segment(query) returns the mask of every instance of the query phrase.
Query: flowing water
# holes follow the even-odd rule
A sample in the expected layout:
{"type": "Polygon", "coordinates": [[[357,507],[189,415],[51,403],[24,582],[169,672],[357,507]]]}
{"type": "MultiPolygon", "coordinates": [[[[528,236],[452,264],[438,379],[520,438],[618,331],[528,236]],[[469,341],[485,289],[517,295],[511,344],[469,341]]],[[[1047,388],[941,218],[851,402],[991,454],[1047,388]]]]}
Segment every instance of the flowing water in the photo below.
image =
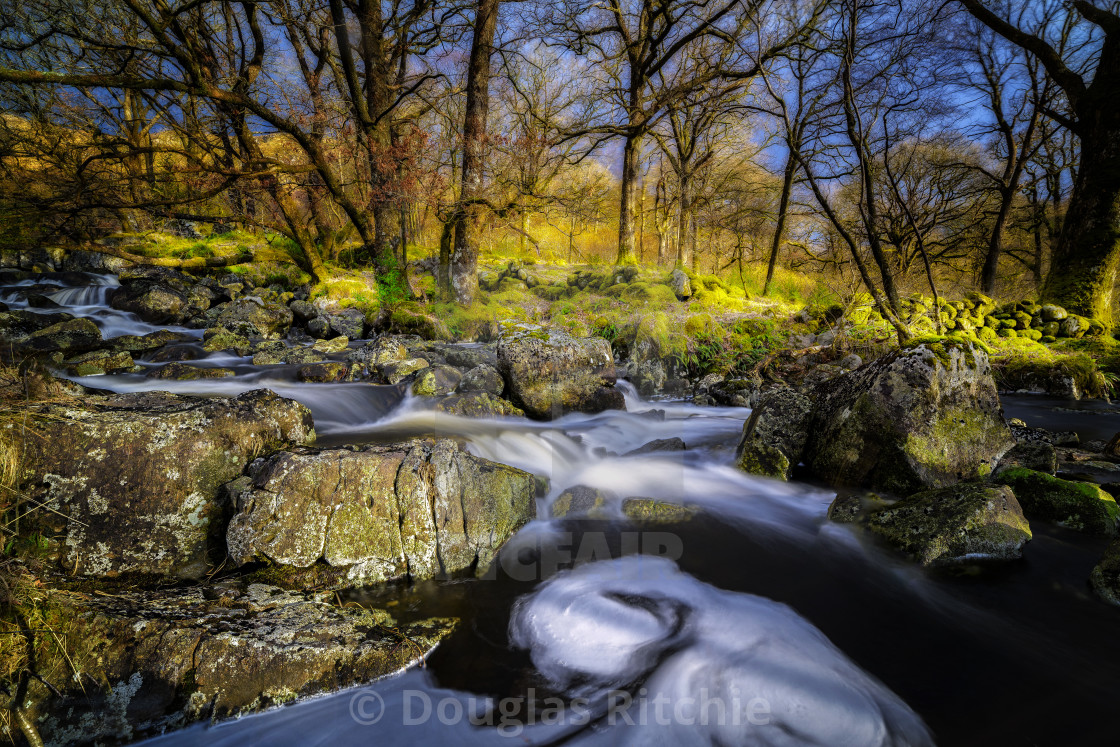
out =
{"type": "MultiPolygon", "coordinates": [[[[210,727],[199,725],[149,741],[153,745],[555,744],[962,745],[1115,744],[1112,714],[1120,687],[1120,611],[1093,599],[1085,582],[1105,543],[1039,523],[1020,563],[936,572],[921,571],[879,548],[856,530],[828,523],[824,515],[834,494],[811,485],[775,482],[742,474],[732,466],[734,448],[749,410],[643,400],[623,382],[627,410],[540,423],[522,419],[478,420],[440,414],[396,386],[297,383],[292,366],[253,366],[250,359],[216,353],[194,364],[230,367],[235,377],[187,382],[152,380],[140,374],[79,378],[84,386],[113,391],[164,390],[210,397],[266,387],[309,406],[323,444],[386,442],[419,435],[453,436],[477,455],[527,470],[550,480],[537,514],[504,548],[495,570],[484,578],[390,586],[353,592],[350,600],[384,606],[402,621],[435,615],[457,615],[463,625],[430,656],[426,666],[374,684],[210,727]],[[620,518],[622,497],[651,497],[700,508],[699,517],[685,524],[639,532],[620,518]],[[564,488],[587,485],[616,496],[613,519],[548,519],[550,504],[564,488]],[[651,440],[677,436],[687,444],[685,451],[625,455],[651,440]]],[[[155,328],[103,305],[112,278],[96,277],[87,288],[58,289],[49,298],[98,323],[108,336],[155,328]]],[[[1120,416],[1101,405],[1084,416],[1062,410],[1056,414],[1087,440],[1120,431],[1120,416]]],[[[1017,397],[1012,412],[1033,425],[1052,427],[1045,401],[1017,397]]],[[[10,286],[0,297],[14,306],[24,289],[10,286]]]]}

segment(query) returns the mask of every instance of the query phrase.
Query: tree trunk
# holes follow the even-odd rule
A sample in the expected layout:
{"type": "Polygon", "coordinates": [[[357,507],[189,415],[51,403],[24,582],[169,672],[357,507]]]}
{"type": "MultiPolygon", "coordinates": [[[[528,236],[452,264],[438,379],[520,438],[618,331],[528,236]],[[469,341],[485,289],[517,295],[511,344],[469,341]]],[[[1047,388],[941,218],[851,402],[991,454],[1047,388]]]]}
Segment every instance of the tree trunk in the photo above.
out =
{"type": "Polygon", "coordinates": [[[1097,112],[1095,126],[1087,130],[1082,140],[1082,159],[1060,235],[1041,294],[1043,301],[1060,305],[1070,312],[1098,320],[1111,328],[1114,314],[1112,297],[1120,260],[1120,108],[1110,113],[1106,110],[1097,112]]]}
{"type": "MultiPolygon", "coordinates": [[[[774,234],[772,240],[771,250],[766,278],[764,284],[762,295],[767,297],[772,282],[780,247],[784,237],[784,230],[796,167],[795,157],[791,149],[783,174],[783,182],[774,234]]],[[[741,266],[741,253],[740,255],[740,268],[741,266]]]]}
{"type": "Polygon", "coordinates": [[[694,266],[694,255],[696,231],[695,217],[693,201],[693,187],[691,178],[687,175],[679,177],[679,207],[678,240],[676,266],[683,267],[694,266]]]}
{"type": "Polygon", "coordinates": [[[454,250],[451,260],[451,283],[454,299],[467,306],[473,302],[478,289],[477,266],[479,251],[479,225],[484,209],[479,202],[483,196],[483,162],[489,94],[490,64],[497,19],[499,0],[478,0],[472,45],[467,72],[467,90],[463,139],[464,147],[461,189],[462,217],[457,223],[454,250]]]}
{"type": "Polygon", "coordinates": [[[623,155],[623,169],[622,173],[618,252],[616,264],[635,264],[635,219],[637,211],[641,142],[641,135],[629,135],[626,140],[623,155]]]}

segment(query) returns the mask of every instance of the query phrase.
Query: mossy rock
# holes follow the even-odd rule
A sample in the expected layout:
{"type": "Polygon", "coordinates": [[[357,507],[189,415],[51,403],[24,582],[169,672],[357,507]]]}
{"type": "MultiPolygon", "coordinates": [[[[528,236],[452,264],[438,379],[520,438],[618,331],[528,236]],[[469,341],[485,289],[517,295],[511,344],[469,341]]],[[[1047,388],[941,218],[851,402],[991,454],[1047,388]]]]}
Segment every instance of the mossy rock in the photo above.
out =
{"type": "Polygon", "coordinates": [[[622,503],[622,514],[632,521],[644,524],[678,524],[692,520],[698,512],[696,508],[667,502],[649,498],[627,498],[622,503]]]}
{"type": "Polygon", "coordinates": [[[1068,481],[1044,473],[1024,468],[1014,468],[999,473],[995,478],[996,482],[1010,486],[1015,493],[1027,517],[1052,522],[1068,528],[1092,534],[1111,536],[1116,534],[1120,510],[1112,496],[1095,483],[1068,481]]]}
{"type": "Polygon", "coordinates": [[[1021,557],[1022,548],[1032,537],[1030,527],[1012,491],[1005,486],[962,483],[950,487],[918,493],[870,515],[867,522],[869,528],[898,550],[912,557],[922,565],[940,565],[966,563],[978,560],[1011,560],[1021,557]]]}
{"type": "Polygon", "coordinates": [[[245,356],[252,352],[252,344],[246,337],[222,328],[207,329],[204,335],[203,349],[209,352],[231,351],[240,356],[245,356]]]}
{"type": "Polygon", "coordinates": [[[171,362],[159,368],[153,369],[146,378],[165,380],[179,380],[183,381],[224,378],[235,376],[235,372],[229,368],[194,366],[178,362],[171,362]]]}
{"type": "Polygon", "coordinates": [[[1090,584],[1093,590],[1100,599],[1111,604],[1120,606],[1120,540],[1115,540],[1107,548],[1101,560],[1093,569],[1090,575],[1090,584]]]}

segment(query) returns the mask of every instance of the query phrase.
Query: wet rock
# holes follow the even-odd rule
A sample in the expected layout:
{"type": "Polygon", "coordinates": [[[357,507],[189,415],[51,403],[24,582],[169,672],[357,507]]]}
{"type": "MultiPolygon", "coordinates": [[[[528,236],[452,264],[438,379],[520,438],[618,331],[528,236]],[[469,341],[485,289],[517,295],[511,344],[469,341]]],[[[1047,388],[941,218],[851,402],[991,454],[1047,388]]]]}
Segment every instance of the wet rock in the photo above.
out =
{"type": "MultiPolygon", "coordinates": [[[[36,436],[23,435],[24,459],[17,482],[32,504],[42,506],[22,519],[24,531],[50,538],[50,554],[67,573],[89,576],[137,574],[199,578],[206,570],[213,550],[219,563],[224,555],[223,543],[211,533],[224,528],[224,510],[217,500],[219,487],[241,473],[247,461],[261,452],[314,440],[311,414],[304,405],[258,389],[233,398],[194,398],[154,392],[95,397],[43,406],[34,425],[36,436]]],[[[0,432],[0,437],[19,442],[22,436],[14,425],[0,432]]]]}
{"type": "Polygon", "coordinates": [[[473,367],[463,375],[457,391],[461,393],[480,392],[487,393],[497,396],[501,396],[505,389],[505,383],[501,375],[495,367],[484,363],[473,367]]]}
{"type": "Polygon", "coordinates": [[[403,361],[409,358],[409,353],[408,349],[402,340],[394,336],[382,336],[376,340],[351,351],[348,356],[348,360],[374,368],[403,361]]]}
{"type": "Polygon", "coordinates": [[[622,512],[624,516],[632,521],[647,524],[678,524],[692,520],[698,512],[698,508],[647,498],[628,498],[622,501],[622,512]]]}
{"type": "Polygon", "coordinates": [[[496,344],[457,345],[448,344],[439,346],[435,351],[440,353],[449,365],[461,368],[473,368],[484,365],[497,369],[497,359],[496,344]]]}
{"type": "Polygon", "coordinates": [[[292,325],[293,313],[288,307],[276,301],[265,300],[257,296],[250,296],[223,304],[213,321],[215,325],[247,337],[257,337],[267,339],[277,339],[283,337],[292,325]]]}
{"type": "Polygon", "coordinates": [[[234,376],[235,372],[229,368],[198,366],[192,366],[179,362],[171,362],[161,367],[153,369],[147,374],[147,378],[162,380],[195,380],[225,378],[234,376]]]}
{"type": "Polygon", "coordinates": [[[1100,599],[1114,605],[1120,605],[1120,540],[1114,540],[1108,547],[1100,561],[1093,569],[1090,576],[1090,584],[1093,590],[1100,599]]]}
{"type": "Polygon", "coordinates": [[[455,391],[461,380],[461,375],[456,369],[445,366],[436,366],[425,369],[418,374],[411,387],[413,394],[420,396],[441,396],[449,394],[455,391]]]}
{"type": "Polygon", "coordinates": [[[440,398],[434,405],[435,410],[446,414],[477,418],[510,417],[524,417],[525,413],[507,401],[489,393],[481,392],[469,392],[440,398]]]}
{"type": "Polygon", "coordinates": [[[62,313],[38,313],[22,310],[7,310],[0,313],[0,340],[11,341],[20,341],[35,332],[72,319],[73,315],[62,313]]]}
{"type": "Polygon", "coordinates": [[[731,378],[714,383],[709,390],[709,394],[717,404],[728,407],[738,407],[753,408],[757,406],[762,395],[761,388],[761,382],[753,379],[731,378]]]}
{"type": "Polygon", "coordinates": [[[320,310],[311,303],[305,300],[294,300],[288,305],[292,311],[295,319],[304,324],[316,318],[320,315],[320,310]]]}
{"type": "Polygon", "coordinates": [[[392,445],[347,449],[283,451],[253,465],[251,485],[237,495],[237,512],[229,525],[227,540],[231,559],[239,565],[261,559],[291,569],[308,569],[318,564],[333,584],[348,585],[376,582],[407,576],[418,579],[485,569],[501,544],[534,515],[534,480],[528,473],[472,456],[451,440],[425,440],[392,445]]]}
{"type": "Polygon", "coordinates": [[[607,341],[599,337],[574,338],[563,332],[535,327],[524,327],[506,332],[498,343],[498,368],[506,382],[511,401],[535,418],[548,420],[571,411],[594,413],[609,409],[623,409],[625,405],[622,393],[612,387],[616,376],[611,348],[607,341]]]}
{"type": "Polygon", "coordinates": [[[325,356],[311,347],[293,347],[288,349],[283,353],[282,362],[293,365],[303,365],[322,362],[325,360],[325,356]]]}
{"type": "Polygon", "coordinates": [[[918,493],[870,515],[867,522],[869,528],[898,550],[911,556],[922,565],[941,565],[984,560],[1009,560],[1021,557],[1023,547],[1032,537],[1030,527],[1015,496],[1009,487],[962,483],[949,487],[918,493]]]}
{"type": "Polygon", "coordinates": [[[248,356],[252,351],[252,343],[244,336],[229,330],[220,328],[205,330],[203,348],[207,352],[231,351],[240,356],[248,356]]]}
{"type": "Polygon", "coordinates": [[[133,313],[146,321],[153,323],[181,323],[191,316],[196,309],[192,308],[184,289],[174,287],[162,281],[159,277],[142,277],[124,278],[120,287],[113,292],[109,299],[110,305],[116,309],[133,313]]]}
{"type": "Polygon", "coordinates": [[[689,278],[686,273],[679,269],[674,269],[671,275],[669,284],[674,293],[679,301],[684,301],[690,298],[693,294],[689,278]]]}
{"type": "Polygon", "coordinates": [[[315,351],[326,354],[339,353],[346,350],[348,346],[349,340],[346,336],[339,336],[334,338],[317,340],[312,346],[315,351]]]}
{"type": "Polygon", "coordinates": [[[109,342],[114,350],[125,351],[132,353],[145,352],[158,349],[170,344],[189,341],[193,339],[190,335],[169,330],[159,330],[142,336],[132,335],[125,335],[112,338],[109,342]]]}
{"type": "Polygon", "coordinates": [[[327,339],[331,334],[330,322],[325,316],[318,316],[307,323],[308,333],[313,337],[321,339],[327,339]]]}
{"type": "Polygon", "coordinates": [[[683,451],[687,448],[685,442],[681,439],[676,437],[665,439],[656,439],[622,455],[625,456],[631,456],[662,452],[672,452],[683,451]]]}
{"type": "Polygon", "coordinates": [[[807,396],[790,389],[776,389],[764,394],[747,421],[738,448],[736,462],[740,469],[750,473],[788,480],[793,469],[801,462],[808,435],[809,422],[813,404],[807,396]]]}
{"type": "Polygon", "coordinates": [[[606,519],[613,518],[615,514],[612,507],[618,503],[618,496],[608,491],[582,485],[577,485],[565,490],[556,498],[551,507],[551,513],[554,518],[563,518],[576,515],[594,519],[606,519]]]}
{"type": "Polygon", "coordinates": [[[88,351],[100,347],[103,343],[101,332],[93,322],[86,318],[77,318],[63,321],[33,332],[19,343],[21,350],[32,352],[54,352],[71,353],[88,351]]]}
{"type": "Polygon", "coordinates": [[[1013,436],[1018,443],[1045,443],[1057,446],[1067,446],[1079,444],[1079,435],[1072,431],[1056,432],[1041,428],[1035,428],[1024,425],[1012,424],[1009,427],[1013,436]]]}
{"type": "Polygon", "coordinates": [[[1003,471],[1017,467],[1046,473],[1051,475],[1055,474],[1058,468],[1057,452],[1052,444],[1047,441],[1022,441],[1010,450],[999,462],[999,470],[1003,471]]]}
{"type": "Polygon", "coordinates": [[[827,518],[831,521],[837,523],[864,523],[871,513],[889,506],[890,502],[873,493],[849,493],[841,492],[831,503],[827,512],[827,518]]]}
{"type": "Polygon", "coordinates": [[[135,364],[131,355],[125,352],[99,350],[90,352],[64,361],[63,366],[70,374],[78,376],[87,376],[126,372],[131,371],[135,364]]]}
{"type": "Polygon", "coordinates": [[[297,377],[300,381],[312,383],[329,383],[347,381],[350,371],[350,364],[339,362],[324,362],[303,366],[297,372],[297,377]]]}
{"type": "Polygon", "coordinates": [[[364,313],[357,309],[348,308],[329,316],[328,321],[329,328],[337,335],[346,337],[350,339],[363,339],[366,325],[364,313]]]}
{"type": "Polygon", "coordinates": [[[428,362],[423,359],[415,358],[388,364],[380,367],[379,372],[380,379],[386,383],[395,385],[403,381],[414,374],[429,367],[428,362]]]}
{"type": "Polygon", "coordinates": [[[813,402],[803,460],[815,475],[832,485],[865,487],[906,495],[925,488],[941,487],[989,475],[995,463],[1015,444],[1004,419],[986,355],[978,349],[950,343],[925,343],[885,356],[823,385],[813,402]]]}
{"type": "Polygon", "coordinates": [[[1114,499],[1097,484],[1064,480],[1044,473],[1021,468],[1013,468],[996,475],[995,481],[1011,487],[1028,518],[1051,522],[1078,531],[1099,535],[1115,535],[1120,511],[1114,499]]]}

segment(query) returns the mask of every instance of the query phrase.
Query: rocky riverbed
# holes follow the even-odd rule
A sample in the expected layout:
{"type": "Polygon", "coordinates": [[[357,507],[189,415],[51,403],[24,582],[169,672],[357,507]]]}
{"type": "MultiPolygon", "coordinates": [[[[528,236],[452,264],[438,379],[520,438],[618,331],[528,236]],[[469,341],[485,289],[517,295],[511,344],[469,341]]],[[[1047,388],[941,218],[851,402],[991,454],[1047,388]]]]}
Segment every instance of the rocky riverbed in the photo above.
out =
{"type": "MultiPolygon", "coordinates": [[[[1120,472],[1118,446],[1006,419],[985,353],[969,345],[928,342],[870,361],[823,367],[791,385],[709,379],[689,382],[689,399],[649,401],[626,382],[635,361],[615,359],[607,342],[529,325],[511,325],[490,342],[452,343],[372,327],[358,314],[326,311],[284,288],[253,288],[237,276],[194,277],[163,270],[94,267],[78,256],[64,272],[9,272],[4,278],[0,331],[13,361],[2,439],[10,454],[20,444],[11,486],[20,494],[19,553],[39,585],[38,604],[85,645],[47,647],[42,630],[24,638],[41,660],[15,678],[9,734],[23,721],[48,743],[129,741],[367,683],[428,660],[428,669],[374,685],[390,714],[377,731],[352,718],[327,730],[349,744],[376,736],[420,744],[437,733],[484,744],[505,738],[495,725],[404,728],[406,692],[453,698],[523,699],[515,714],[530,740],[643,740],[642,731],[606,722],[610,692],[643,688],[680,699],[720,682],[767,695],[774,730],[807,735],[801,743],[981,743],[992,734],[1021,735],[1022,699],[1033,684],[1064,682],[1059,700],[1093,704],[1114,684],[1116,600],[1120,598],[1113,475],[1120,472]],[[984,712],[997,732],[963,732],[953,714],[981,714],[977,703],[933,686],[973,676],[991,683],[984,712]],[[532,724],[524,704],[546,696],[590,701],[588,723],[532,724]],[[1077,678],[1037,655],[1038,637],[1088,662],[1077,678]],[[791,653],[764,661],[751,652],[760,646],[791,653]],[[1037,625],[1015,616],[1025,607],[1038,613],[1037,625]]],[[[298,742],[296,718],[317,719],[334,707],[328,697],[214,731],[254,740],[278,726],[298,742]]],[[[757,734],[742,725],[689,730],[704,742],[750,740],[757,734]]],[[[1057,717],[1030,734],[1061,734],[1057,717]]]]}

